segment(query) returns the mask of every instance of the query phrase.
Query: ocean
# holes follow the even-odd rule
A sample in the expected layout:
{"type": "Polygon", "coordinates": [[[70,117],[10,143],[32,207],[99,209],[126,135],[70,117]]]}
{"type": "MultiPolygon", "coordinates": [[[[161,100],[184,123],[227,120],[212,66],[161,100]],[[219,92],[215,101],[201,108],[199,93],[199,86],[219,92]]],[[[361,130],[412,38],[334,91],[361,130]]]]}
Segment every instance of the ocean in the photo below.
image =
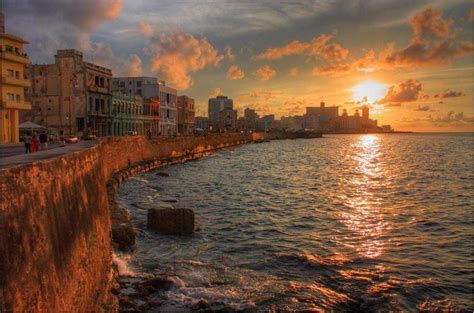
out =
{"type": "Polygon", "coordinates": [[[240,146],[217,151],[207,158],[161,169],[131,178],[123,183],[119,191],[120,203],[128,208],[138,232],[135,250],[127,254],[118,254],[116,258],[126,263],[128,275],[153,274],[162,277],[172,277],[177,283],[171,288],[152,295],[160,304],[149,311],[186,311],[202,299],[211,307],[258,312],[286,310],[376,311],[398,310],[409,311],[436,309],[474,310],[474,134],[369,134],[364,135],[326,135],[320,139],[286,140],[240,146]],[[165,199],[176,198],[175,207],[194,208],[199,231],[190,236],[170,236],[157,234],[146,229],[146,211],[131,204],[140,201],[156,202],[165,199]],[[168,173],[169,177],[157,176],[157,172],[168,173]]]}

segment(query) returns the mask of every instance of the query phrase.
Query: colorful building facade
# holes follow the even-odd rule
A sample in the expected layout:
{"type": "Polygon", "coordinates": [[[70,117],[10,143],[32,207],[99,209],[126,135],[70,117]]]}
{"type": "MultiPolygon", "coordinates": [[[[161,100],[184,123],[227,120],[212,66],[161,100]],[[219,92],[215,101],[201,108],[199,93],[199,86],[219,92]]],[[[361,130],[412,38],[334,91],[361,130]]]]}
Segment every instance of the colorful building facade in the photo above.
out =
{"type": "Polygon", "coordinates": [[[25,75],[25,66],[31,62],[23,49],[28,42],[18,37],[5,33],[4,18],[0,12],[0,68],[1,72],[0,81],[0,144],[19,143],[19,129],[20,111],[27,111],[31,110],[31,103],[25,100],[25,88],[29,88],[31,84],[25,75]]]}

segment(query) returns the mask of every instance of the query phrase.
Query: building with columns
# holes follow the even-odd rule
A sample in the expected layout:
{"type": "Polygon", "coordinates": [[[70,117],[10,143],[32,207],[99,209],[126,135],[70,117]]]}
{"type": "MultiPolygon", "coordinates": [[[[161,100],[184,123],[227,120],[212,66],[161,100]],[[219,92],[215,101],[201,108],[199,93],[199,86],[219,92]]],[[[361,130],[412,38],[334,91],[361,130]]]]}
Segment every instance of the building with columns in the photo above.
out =
{"type": "Polygon", "coordinates": [[[19,143],[19,121],[20,111],[27,111],[31,110],[31,103],[25,100],[25,88],[29,88],[31,84],[25,75],[25,66],[31,62],[24,52],[24,45],[29,43],[18,37],[5,33],[4,15],[0,12],[0,83],[0,144],[19,143]]]}

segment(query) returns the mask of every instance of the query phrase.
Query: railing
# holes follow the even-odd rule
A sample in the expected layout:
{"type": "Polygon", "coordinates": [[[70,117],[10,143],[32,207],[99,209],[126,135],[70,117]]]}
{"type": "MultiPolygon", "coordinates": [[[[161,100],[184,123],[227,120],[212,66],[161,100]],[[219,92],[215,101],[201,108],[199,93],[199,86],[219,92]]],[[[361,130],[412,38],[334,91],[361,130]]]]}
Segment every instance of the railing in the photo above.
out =
{"type": "Polygon", "coordinates": [[[88,86],[88,90],[91,91],[106,94],[111,94],[111,91],[107,89],[109,88],[104,87],[100,87],[95,85],[90,85],[92,86],[88,86]]]}
{"type": "Polygon", "coordinates": [[[18,53],[5,51],[1,51],[0,53],[0,57],[4,59],[19,63],[24,64],[28,64],[31,62],[30,61],[27,55],[25,54],[18,53]]]}
{"type": "Polygon", "coordinates": [[[1,106],[6,109],[10,109],[27,110],[31,110],[32,107],[30,102],[22,101],[16,102],[18,101],[5,100],[7,101],[4,101],[0,102],[1,106]]]}
{"type": "Polygon", "coordinates": [[[18,78],[14,77],[6,76],[1,76],[1,78],[0,82],[4,84],[26,87],[27,88],[31,87],[31,81],[27,79],[18,78]]]}

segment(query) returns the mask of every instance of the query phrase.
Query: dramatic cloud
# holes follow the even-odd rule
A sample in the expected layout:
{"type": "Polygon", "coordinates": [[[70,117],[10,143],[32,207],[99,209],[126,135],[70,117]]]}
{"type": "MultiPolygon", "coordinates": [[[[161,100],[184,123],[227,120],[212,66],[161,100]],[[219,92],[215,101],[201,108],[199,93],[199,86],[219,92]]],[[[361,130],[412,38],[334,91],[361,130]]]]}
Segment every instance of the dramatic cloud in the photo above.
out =
{"type": "Polygon", "coordinates": [[[450,90],[448,91],[444,91],[446,92],[440,93],[435,95],[434,98],[451,98],[460,97],[464,95],[460,90],[459,92],[450,90]]]}
{"type": "Polygon", "coordinates": [[[343,74],[346,74],[352,71],[352,67],[351,64],[331,64],[317,68],[312,69],[312,75],[318,76],[327,75],[331,76],[335,76],[343,74]]]}
{"type": "Polygon", "coordinates": [[[448,64],[453,58],[465,56],[474,52],[474,46],[472,42],[468,41],[458,41],[454,38],[460,33],[452,28],[453,21],[444,19],[441,12],[434,8],[427,8],[419,14],[414,17],[411,22],[413,28],[414,36],[409,45],[400,50],[396,50],[393,43],[389,44],[380,54],[378,62],[379,67],[388,69],[393,68],[406,68],[426,66],[438,66],[448,64]]]}
{"type": "Polygon", "coordinates": [[[435,124],[450,124],[454,126],[468,125],[473,126],[474,120],[474,116],[467,116],[462,112],[457,113],[454,111],[450,111],[444,116],[440,116],[433,118],[431,116],[427,119],[435,124]]]}
{"type": "Polygon", "coordinates": [[[240,69],[237,65],[231,65],[228,70],[226,75],[227,79],[232,80],[239,80],[245,77],[245,75],[244,71],[240,69]]]}
{"type": "Polygon", "coordinates": [[[298,68],[294,67],[292,68],[291,68],[289,73],[290,75],[290,76],[294,77],[298,76],[299,72],[298,68]]]}
{"type": "Polygon", "coordinates": [[[142,76],[143,73],[142,68],[142,61],[138,55],[134,54],[131,54],[129,60],[129,65],[128,76],[142,76]]]}
{"type": "Polygon", "coordinates": [[[230,46],[226,46],[224,50],[224,51],[226,58],[230,60],[230,61],[234,61],[235,59],[235,55],[234,55],[231,47],[230,46]]]}
{"type": "Polygon", "coordinates": [[[417,100],[422,90],[422,84],[416,80],[410,79],[401,83],[397,86],[391,86],[387,91],[387,93],[383,99],[377,102],[382,104],[387,103],[394,103],[411,102],[417,100]]]}
{"type": "Polygon", "coordinates": [[[255,76],[259,79],[263,81],[265,81],[269,80],[274,77],[277,73],[272,67],[268,65],[264,65],[257,70],[252,73],[255,76]]]}
{"type": "Polygon", "coordinates": [[[346,59],[349,54],[349,50],[336,43],[328,43],[333,37],[333,35],[322,34],[321,36],[315,37],[310,41],[306,42],[302,42],[298,40],[294,40],[283,46],[270,48],[253,58],[257,60],[273,60],[282,58],[286,56],[303,54],[311,56],[317,56],[327,60],[336,61],[346,59]]]}
{"type": "Polygon", "coordinates": [[[147,36],[150,36],[153,32],[154,30],[152,25],[148,23],[141,21],[138,24],[138,28],[141,33],[147,36]]]}
{"type": "Polygon", "coordinates": [[[181,90],[189,88],[194,83],[190,74],[206,67],[217,67],[224,57],[213,46],[206,37],[199,39],[190,34],[183,32],[171,32],[160,34],[152,38],[150,45],[144,50],[150,57],[150,68],[153,73],[157,74],[164,79],[171,85],[181,90]]]}
{"type": "Polygon", "coordinates": [[[414,110],[417,111],[425,112],[430,110],[430,106],[417,106],[419,107],[414,110]]]}

